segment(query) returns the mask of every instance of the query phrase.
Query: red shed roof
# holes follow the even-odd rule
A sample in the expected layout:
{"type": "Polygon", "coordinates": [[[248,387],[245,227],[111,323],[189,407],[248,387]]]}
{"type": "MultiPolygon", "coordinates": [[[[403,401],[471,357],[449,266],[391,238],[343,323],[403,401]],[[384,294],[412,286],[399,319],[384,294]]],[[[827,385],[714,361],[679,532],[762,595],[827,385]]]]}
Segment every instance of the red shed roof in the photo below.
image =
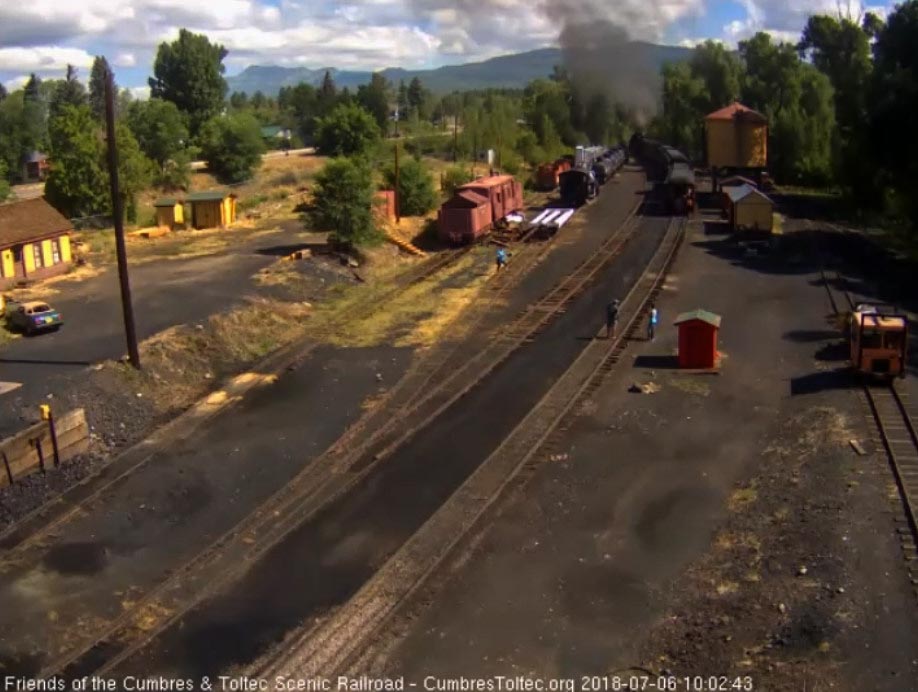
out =
{"type": "Polygon", "coordinates": [[[762,114],[738,102],[735,102],[730,105],[709,114],[705,118],[705,120],[731,120],[740,118],[763,123],[767,123],[767,118],[762,114]]]}
{"type": "Polygon", "coordinates": [[[721,317],[711,312],[701,309],[696,310],[678,315],[673,325],[678,325],[684,323],[694,321],[700,321],[711,325],[716,328],[719,328],[721,323],[721,317]]]}
{"type": "Polygon", "coordinates": [[[513,177],[509,175],[496,175],[494,176],[484,177],[461,186],[457,189],[463,189],[479,187],[493,187],[513,180],[513,177]]]}

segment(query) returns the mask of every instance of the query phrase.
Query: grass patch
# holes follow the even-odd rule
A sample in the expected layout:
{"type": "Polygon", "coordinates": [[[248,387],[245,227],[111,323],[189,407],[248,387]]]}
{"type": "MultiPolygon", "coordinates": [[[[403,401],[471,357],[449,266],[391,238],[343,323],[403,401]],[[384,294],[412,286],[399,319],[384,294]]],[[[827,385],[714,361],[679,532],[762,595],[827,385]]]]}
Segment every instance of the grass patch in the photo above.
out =
{"type": "Polygon", "coordinates": [[[753,484],[749,486],[735,490],[730,496],[728,500],[728,508],[734,512],[742,511],[757,500],[757,491],[753,484]]]}
{"type": "Polygon", "coordinates": [[[243,211],[251,209],[265,203],[268,199],[267,195],[259,194],[254,196],[248,197],[242,200],[238,204],[238,210],[243,211]]]}
{"type": "Polygon", "coordinates": [[[114,258],[116,253],[115,248],[115,237],[113,228],[95,231],[85,231],[80,234],[79,239],[86,244],[89,253],[95,255],[114,258]]]}
{"type": "Polygon", "coordinates": [[[437,274],[434,279],[421,282],[404,290],[368,312],[360,306],[365,303],[375,303],[387,292],[389,284],[404,270],[404,264],[395,264],[380,272],[372,284],[334,287],[328,291],[331,299],[318,306],[311,326],[330,342],[340,346],[369,346],[394,340],[398,346],[424,346],[438,339],[461,311],[478,295],[488,276],[477,273],[467,281],[460,277],[461,288],[444,288],[460,275],[475,272],[476,254],[472,253],[445,271],[437,274]]]}

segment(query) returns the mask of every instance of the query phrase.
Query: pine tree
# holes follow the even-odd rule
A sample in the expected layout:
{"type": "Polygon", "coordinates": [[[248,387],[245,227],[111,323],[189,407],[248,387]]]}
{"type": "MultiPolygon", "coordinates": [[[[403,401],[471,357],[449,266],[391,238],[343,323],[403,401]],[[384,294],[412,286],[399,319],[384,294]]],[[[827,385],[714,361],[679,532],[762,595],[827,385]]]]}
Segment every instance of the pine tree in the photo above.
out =
{"type": "Polygon", "coordinates": [[[92,113],[97,119],[102,120],[105,116],[105,83],[106,75],[110,69],[105,57],[101,56],[95,56],[91,70],[89,84],[89,103],[92,113]]]}

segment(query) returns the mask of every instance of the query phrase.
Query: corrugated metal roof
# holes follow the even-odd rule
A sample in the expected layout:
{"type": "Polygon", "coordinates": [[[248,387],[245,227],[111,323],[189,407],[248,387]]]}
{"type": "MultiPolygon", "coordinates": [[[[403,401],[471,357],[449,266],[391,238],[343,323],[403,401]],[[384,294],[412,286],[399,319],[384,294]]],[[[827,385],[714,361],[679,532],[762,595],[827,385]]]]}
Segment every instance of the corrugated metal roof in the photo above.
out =
{"type": "Polygon", "coordinates": [[[676,325],[690,321],[697,320],[710,324],[718,329],[721,324],[721,316],[703,309],[697,309],[686,313],[679,314],[673,324],[676,325]]]}
{"type": "Polygon", "coordinates": [[[203,201],[221,201],[227,197],[232,196],[236,196],[229,192],[217,191],[204,191],[200,192],[191,193],[186,196],[186,200],[190,202],[203,201]]]}
{"type": "Polygon", "coordinates": [[[705,120],[732,120],[740,118],[763,123],[767,123],[767,118],[762,114],[738,102],[735,102],[728,106],[706,115],[705,120]]]}

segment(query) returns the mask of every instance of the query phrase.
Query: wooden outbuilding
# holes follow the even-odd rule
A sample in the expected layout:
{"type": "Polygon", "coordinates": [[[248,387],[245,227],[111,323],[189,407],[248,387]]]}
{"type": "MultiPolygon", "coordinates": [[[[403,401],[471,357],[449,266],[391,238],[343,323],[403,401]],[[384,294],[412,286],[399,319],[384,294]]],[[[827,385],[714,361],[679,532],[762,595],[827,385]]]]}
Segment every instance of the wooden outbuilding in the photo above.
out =
{"type": "Polygon", "coordinates": [[[394,190],[380,190],[375,193],[373,202],[375,213],[381,218],[385,220],[395,220],[396,216],[396,203],[394,190]]]}
{"type": "Polygon", "coordinates": [[[206,191],[188,194],[186,198],[191,207],[191,226],[196,229],[217,228],[225,228],[236,221],[236,204],[237,196],[231,193],[219,191],[206,191]]]}
{"type": "Polygon", "coordinates": [[[725,178],[718,183],[718,188],[714,191],[720,193],[721,207],[725,213],[729,216],[731,203],[729,195],[727,194],[728,188],[739,187],[746,185],[753,188],[757,188],[756,182],[749,178],[737,175],[733,175],[725,178]]]}
{"type": "Polygon", "coordinates": [[[717,366],[718,356],[717,342],[719,329],[721,325],[721,317],[711,312],[702,309],[698,309],[693,311],[680,314],[674,322],[678,329],[678,359],[679,367],[685,369],[712,369],[717,366]]]}
{"type": "Polygon", "coordinates": [[[46,179],[50,166],[47,155],[41,152],[36,151],[32,151],[23,159],[22,174],[22,178],[24,183],[39,182],[46,179]]]}
{"type": "Polygon", "coordinates": [[[66,272],[72,263],[70,233],[74,230],[70,222],[41,197],[0,205],[0,287],[10,287],[21,281],[42,279],[66,272]]]}
{"type": "Polygon", "coordinates": [[[734,230],[744,229],[771,232],[773,228],[774,208],[774,202],[766,195],[750,185],[740,185],[742,186],[724,188],[728,203],[728,216],[731,225],[734,230]]]}
{"type": "Polygon", "coordinates": [[[737,102],[705,116],[705,129],[707,165],[714,169],[763,169],[767,167],[767,142],[768,122],[765,116],[737,102]]]}
{"type": "Polygon", "coordinates": [[[174,230],[185,227],[184,214],[184,204],[183,200],[175,198],[162,198],[154,202],[156,225],[160,227],[164,227],[174,230]]]}

